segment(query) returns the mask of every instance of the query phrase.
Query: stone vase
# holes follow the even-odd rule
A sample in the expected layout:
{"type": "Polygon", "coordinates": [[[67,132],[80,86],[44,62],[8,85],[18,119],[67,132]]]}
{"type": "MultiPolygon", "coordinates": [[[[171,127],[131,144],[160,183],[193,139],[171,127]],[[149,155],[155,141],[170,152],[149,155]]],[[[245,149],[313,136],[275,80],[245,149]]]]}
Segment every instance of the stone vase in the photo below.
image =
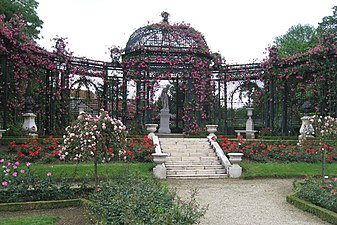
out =
{"type": "Polygon", "coordinates": [[[218,125],[206,125],[207,132],[210,134],[207,136],[211,137],[215,137],[217,136],[213,133],[217,132],[217,129],[218,125]]]}
{"type": "Polygon", "coordinates": [[[155,136],[154,132],[155,133],[156,132],[158,125],[159,124],[145,124],[147,132],[149,133],[148,136],[151,140],[153,136],[155,136]]]}

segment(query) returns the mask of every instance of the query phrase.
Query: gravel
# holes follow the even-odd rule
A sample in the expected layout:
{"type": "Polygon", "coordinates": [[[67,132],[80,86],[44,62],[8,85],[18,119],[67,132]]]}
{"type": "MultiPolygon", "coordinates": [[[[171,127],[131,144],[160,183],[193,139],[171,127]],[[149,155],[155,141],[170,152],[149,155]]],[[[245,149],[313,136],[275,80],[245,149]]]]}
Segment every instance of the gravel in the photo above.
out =
{"type": "Polygon", "coordinates": [[[179,196],[184,199],[190,195],[193,189],[197,189],[197,202],[204,206],[208,205],[208,209],[200,224],[223,225],[227,224],[232,225],[255,225],[259,224],[296,225],[313,225],[330,224],[311,214],[302,211],[291,205],[286,202],[286,195],[291,192],[293,179],[262,179],[252,180],[230,179],[210,179],[208,180],[169,180],[169,182],[176,191],[179,196]]]}

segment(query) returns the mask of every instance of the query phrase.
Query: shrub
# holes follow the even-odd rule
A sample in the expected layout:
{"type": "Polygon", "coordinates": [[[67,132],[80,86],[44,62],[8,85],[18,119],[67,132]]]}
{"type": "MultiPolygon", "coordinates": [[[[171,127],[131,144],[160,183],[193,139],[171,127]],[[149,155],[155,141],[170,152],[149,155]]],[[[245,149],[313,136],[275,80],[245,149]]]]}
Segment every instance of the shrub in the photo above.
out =
{"type": "Polygon", "coordinates": [[[96,224],[144,224],[148,225],[153,224],[179,224],[184,225],[197,223],[204,214],[206,209],[201,207],[197,204],[193,194],[189,202],[184,202],[176,198],[175,194],[168,189],[163,187],[158,180],[151,178],[140,178],[133,175],[126,177],[119,177],[108,183],[102,183],[94,194],[90,198],[93,203],[90,207],[89,212],[90,219],[96,224]]]}
{"type": "Polygon", "coordinates": [[[127,144],[127,155],[126,159],[127,161],[148,162],[152,162],[152,153],[154,153],[154,147],[152,143],[152,140],[146,136],[142,137],[144,138],[135,137],[137,138],[132,138],[128,139],[127,144]]]}
{"type": "Polygon", "coordinates": [[[302,199],[310,202],[314,204],[330,210],[337,213],[337,178],[326,180],[311,178],[307,179],[305,179],[305,181],[299,188],[298,192],[298,196],[302,199]]]}

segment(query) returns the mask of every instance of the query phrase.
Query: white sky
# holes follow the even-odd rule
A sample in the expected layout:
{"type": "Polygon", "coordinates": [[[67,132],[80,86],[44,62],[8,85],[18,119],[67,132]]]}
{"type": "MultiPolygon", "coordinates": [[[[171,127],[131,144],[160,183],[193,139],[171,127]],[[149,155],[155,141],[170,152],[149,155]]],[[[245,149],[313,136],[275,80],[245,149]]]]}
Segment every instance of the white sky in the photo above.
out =
{"type": "Polygon", "coordinates": [[[265,48],[272,43],[275,37],[285,34],[292,25],[303,24],[310,24],[316,27],[324,16],[332,15],[332,7],[337,4],[337,0],[209,0],[205,1],[197,0],[69,0],[37,0],[40,4],[37,10],[39,17],[45,22],[40,35],[44,38],[37,42],[42,46],[50,50],[51,44],[50,39],[58,36],[67,38],[70,50],[74,52],[74,56],[82,56],[93,59],[108,61],[110,60],[108,48],[114,45],[124,48],[130,35],[137,29],[148,24],[160,22],[162,19],[160,15],[162,11],[168,11],[170,15],[169,19],[170,23],[178,23],[183,21],[190,24],[204,35],[207,43],[212,52],[218,52],[225,57],[228,63],[248,63],[255,59],[263,60],[265,48]]]}

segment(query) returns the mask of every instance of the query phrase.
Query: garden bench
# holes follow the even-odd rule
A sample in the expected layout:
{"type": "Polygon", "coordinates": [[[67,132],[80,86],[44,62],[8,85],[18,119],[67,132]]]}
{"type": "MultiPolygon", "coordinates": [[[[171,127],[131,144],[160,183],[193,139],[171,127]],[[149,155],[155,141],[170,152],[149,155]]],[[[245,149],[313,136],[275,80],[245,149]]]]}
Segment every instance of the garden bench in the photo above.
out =
{"type": "Polygon", "coordinates": [[[255,139],[255,133],[259,132],[256,130],[235,130],[235,131],[237,134],[238,139],[241,135],[241,133],[245,133],[245,137],[248,139],[255,139]]]}

